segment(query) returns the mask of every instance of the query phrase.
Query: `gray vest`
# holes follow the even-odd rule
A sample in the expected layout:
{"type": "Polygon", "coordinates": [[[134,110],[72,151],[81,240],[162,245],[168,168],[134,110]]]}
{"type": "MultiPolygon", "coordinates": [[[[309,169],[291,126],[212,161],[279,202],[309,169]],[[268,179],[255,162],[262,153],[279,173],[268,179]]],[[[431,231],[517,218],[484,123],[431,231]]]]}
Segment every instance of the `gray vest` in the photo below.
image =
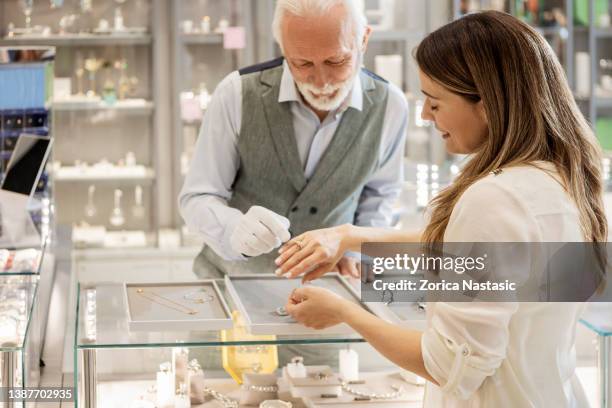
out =
{"type": "MultiPolygon", "coordinates": [[[[295,139],[290,102],[278,103],[283,63],[242,74],[242,123],[237,146],[240,159],[240,167],[233,185],[233,195],[229,202],[230,206],[245,213],[251,206],[258,205],[290,219],[292,236],[296,236],[306,231],[349,223],[353,223],[364,186],[380,165],[379,160],[382,136],[382,129],[388,97],[388,85],[382,80],[364,69],[360,74],[363,92],[363,107],[361,112],[349,107],[344,113],[332,140],[321,158],[310,181],[305,177],[295,139]]],[[[252,258],[245,262],[227,262],[206,246],[195,264],[195,271],[201,276],[219,276],[223,274],[273,273],[276,267],[272,261],[279,255],[275,252],[252,258]]]]}

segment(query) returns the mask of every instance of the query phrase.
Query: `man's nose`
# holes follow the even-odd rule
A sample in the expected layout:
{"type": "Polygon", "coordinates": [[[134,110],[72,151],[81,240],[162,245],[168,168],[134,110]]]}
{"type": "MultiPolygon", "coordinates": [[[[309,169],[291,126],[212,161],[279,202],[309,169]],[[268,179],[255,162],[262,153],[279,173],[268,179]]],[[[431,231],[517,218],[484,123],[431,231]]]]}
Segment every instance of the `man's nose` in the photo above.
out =
{"type": "Polygon", "coordinates": [[[329,76],[325,67],[318,66],[317,65],[313,71],[310,83],[319,88],[322,88],[329,83],[329,76]]]}

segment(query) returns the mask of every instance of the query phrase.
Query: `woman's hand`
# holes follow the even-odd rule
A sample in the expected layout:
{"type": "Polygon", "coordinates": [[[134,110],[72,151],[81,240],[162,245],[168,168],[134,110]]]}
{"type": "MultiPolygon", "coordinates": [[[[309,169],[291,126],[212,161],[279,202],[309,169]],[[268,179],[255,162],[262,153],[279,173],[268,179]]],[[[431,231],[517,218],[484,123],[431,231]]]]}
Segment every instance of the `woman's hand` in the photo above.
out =
{"type": "Polygon", "coordinates": [[[312,286],[306,286],[294,290],[290,296],[285,308],[288,313],[298,322],[308,327],[320,330],[345,322],[355,305],[347,300],[326,289],[312,286]]]}
{"type": "Polygon", "coordinates": [[[278,268],[275,273],[291,279],[306,273],[304,281],[315,279],[328,272],[339,269],[342,273],[358,277],[358,272],[355,261],[343,256],[347,249],[345,243],[349,234],[349,226],[340,226],[330,228],[310,231],[293,238],[282,246],[279,251],[280,255],[275,261],[278,268]]]}

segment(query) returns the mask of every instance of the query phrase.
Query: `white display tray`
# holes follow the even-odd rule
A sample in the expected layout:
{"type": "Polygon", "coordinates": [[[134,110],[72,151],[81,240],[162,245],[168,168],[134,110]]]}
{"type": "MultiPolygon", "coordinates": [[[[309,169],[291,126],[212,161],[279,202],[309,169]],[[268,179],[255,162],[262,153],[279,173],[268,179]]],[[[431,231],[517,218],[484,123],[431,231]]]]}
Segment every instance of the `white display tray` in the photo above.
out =
{"type": "MultiPolygon", "coordinates": [[[[249,275],[225,276],[226,288],[236,307],[244,319],[245,324],[251,334],[300,335],[311,335],[315,334],[330,335],[344,335],[355,334],[354,330],[344,323],[321,330],[317,330],[306,327],[298,323],[289,316],[283,317],[278,316],[273,313],[277,308],[285,305],[292,290],[301,286],[301,278],[292,279],[280,278],[272,274],[253,274],[249,275]]],[[[343,298],[358,304],[367,310],[371,311],[367,306],[361,303],[358,294],[343,277],[337,274],[329,274],[307,284],[319,287],[323,287],[331,290],[343,298]]]]}
{"type": "MultiPolygon", "coordinates": [[[[233,328],[233,324],[230,311],[216,283],[212,280],[202,280],[202,281],[178,283],[155,283],[151,284],[133,283],[124,283],[124,294],[127,311],[129,330],[134,331],[213,331],[233,328]],[[185,306],[186,308],[196,310],[197,314],[190,314],[173,309],[165,306],[166,302],[162,300],[161,304],[155,302],[138,294],[137,289],[143,289],[148,293],[157,294],[185,306]],[[207,288],[207,292],[213,295],[215,299],[209,302],[199,304],[182,298],[186,294],[192,293],[200,288],[207,288]]],[[[154,294],[152,298],[158,298],[154,294]]]]}

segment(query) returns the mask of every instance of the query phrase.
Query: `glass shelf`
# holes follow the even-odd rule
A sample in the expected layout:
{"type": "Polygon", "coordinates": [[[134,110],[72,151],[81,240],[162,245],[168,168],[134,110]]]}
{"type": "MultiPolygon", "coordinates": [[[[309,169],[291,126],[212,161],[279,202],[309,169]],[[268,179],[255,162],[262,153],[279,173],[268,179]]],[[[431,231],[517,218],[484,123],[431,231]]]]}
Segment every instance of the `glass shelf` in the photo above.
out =
{"type": "MultiPolygon", "coordinates": [[[[122,284],[110,283],[91,286],[79,284],[78,293],[75,347],[79,349],[147,348],[180,347],[274,345],[309,344],[363,343],[364,339],[356,334],[339,336],[325,335],[276,336],[273,340],[269,335],[267,340],[255,340],[233,341],[223,340],[220,331],[159,332],[129,331],[128,326],[128,318],[122,284]]],[[[219,279],[217,282],[231,310],[235,310],[232,304],[231,299],[225,292],[223,281],[219,279]]]]}
{"type": "Polygon", "coordinates": [[[19,45],[30,45],[61,46],[97,46],[120,45],[149,45],[152,41],[152,37],[147,34],[135,34],[121,33],[104,35],[98,34],[80,33],[82,34],[51,35],[47,36],[37,35],[6,37],[0,41],[0,45],[10,46],[19,45]]]}
{"type": "Polygon", "coordinates": [[[14,228],[17,224],[9,224],[2,227],[5,232],[5,236],[0,238],[0,277],[39,275],[42,267],[44,255],[49,241],[48,230],[42,233],[38,231],[32,220],[31,213],[27,213],[22,217],[17,217],[23,220],[23,224],[13,237],[8,231],[14,228]]]}
{"type": "Polygon", "coordinates": [[[200,44],[223,44],[224,39],[222,34],[218,33],[202,34],[195,33],[193,34],[181,34],[181,41],[185,44],[193,44],[191,45],[200,44]]]}

